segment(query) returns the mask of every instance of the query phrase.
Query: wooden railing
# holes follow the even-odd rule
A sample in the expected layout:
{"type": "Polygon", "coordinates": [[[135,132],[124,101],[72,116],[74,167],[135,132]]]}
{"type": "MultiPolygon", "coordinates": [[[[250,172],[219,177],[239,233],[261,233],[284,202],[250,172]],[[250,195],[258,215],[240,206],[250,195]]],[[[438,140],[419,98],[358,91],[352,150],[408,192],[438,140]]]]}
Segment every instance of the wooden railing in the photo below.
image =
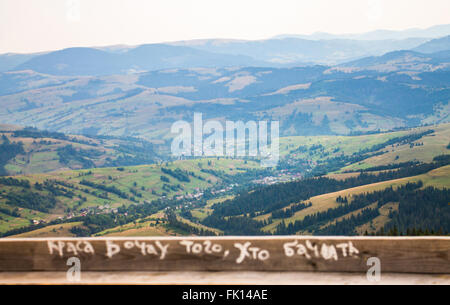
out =
{"type": "Polygon", "coordinates": [[[450,237],[400,237],[396,238],[374,237],[306,237],[290,236],[288,237],[210,237],[138,238],[68,238],[4,239],[0,240],[0,272],[41,272],[68,271],[68,259],[75,257],[79,262],[81,271],[96,272],[129,271],[259,271],[300,272],[367,272],[371,258],[379,261],[383,273],[450,274],[450,237]]]}

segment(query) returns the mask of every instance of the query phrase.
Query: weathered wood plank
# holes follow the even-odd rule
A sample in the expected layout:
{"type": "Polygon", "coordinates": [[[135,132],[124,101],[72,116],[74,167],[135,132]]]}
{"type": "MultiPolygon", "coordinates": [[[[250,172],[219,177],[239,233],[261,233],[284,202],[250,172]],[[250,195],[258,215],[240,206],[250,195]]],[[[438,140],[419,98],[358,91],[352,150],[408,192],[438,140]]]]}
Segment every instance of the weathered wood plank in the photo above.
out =
{"type": "Polygon", "coordinates": [[[367,265],[367,260],[373,256],[381,261],[381,272],[406,273],[427,273],[450,274],[450,237],[402,237],[396,238],[368,237],[213,237],[209,238],[197,237],[157,238],[85,238],[73,239],[69,238],[49,239],[0,239],[0,271],[68,271],[67,260],[71,257],[77,257],[80,261],[82,271],[299,271],[342,272],[366,272],[371,267],[367,265]]]}
{"type": "Polygon", "coordinates": [[[235,272],[174,271],[170,272],[83,272],[78,282],[67,280],[66,272],[0,272],[0,285],[116,285],[450,285],[450,275],[427,274],[383,273],[378,281],[368,281],[366,275],[361,273],[283,272],[259,272],[245,271],[235,272]]]}

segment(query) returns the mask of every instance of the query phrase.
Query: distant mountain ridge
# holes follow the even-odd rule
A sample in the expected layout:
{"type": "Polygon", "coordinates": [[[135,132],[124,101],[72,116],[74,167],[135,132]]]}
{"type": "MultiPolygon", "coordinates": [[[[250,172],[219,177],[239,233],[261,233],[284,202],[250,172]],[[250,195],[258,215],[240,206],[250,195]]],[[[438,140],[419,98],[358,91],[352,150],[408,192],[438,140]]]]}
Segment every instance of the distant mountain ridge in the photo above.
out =
{"type": "Polygon", "coordinates": [[[280,68],[313,65],[336,65],[371,56],[379,56],[390,52],[402,50],[411,50],[423,53],[433,53],[450,49],[450,25],[440,25],[426,29],[411,29],[403,31],[393,31],[381,30],[360,34],[335,35],[326,33],[318,33],[311,35],[283,35],[270,39],[259,40],[211,39],[180,41],[133,46],[119,45],[96,47],[78,47],[49,52],[30,54],[0,54],[0,72],[30,70],[45,74],[73,76],[88,75],[94,76],[131,73],[176,68],[212,68],[257,66],[258,67],[276,67],[280,68]]]}
{"type": "Polygon", "coordinates": [[[9,53],[5,54],[1,54],[0,57],[0,72],[4,72],[17,69],[16,68],[16,67],[26,62],[36,56],[38,56],[38,54],[22,54],[9,53]]]}
{"type": "Polygon", "coordinates": [[[266,63],[257,61],[245,56],[240,56],[216,54],[187,47],[178,47],[161,44],[153,44],[140,46],[123,53],[112,53],[92,48],[71,48],[53,52],[43,55],[37,56],[22,64],[16,67],[15,70],[31,70],[42,73],[54,75],[90,75],[95,76],[117,74],[125,74],[131,72],[162,69],[196,67],[208,67],[242,65],[255,65],[266,66],[266,63]]]}
{"type": "Polygon", "coordinates": [[[433,53],[443,51],[450,50],[450,35],[437,39],[434,39],[419,46],[413,49],[415,51],[425,53],[433,53]]]}
{"type": "Polygon", "coordinates": [[[183,41],[171,43],[172,45],[183,46],[189,46],[200,50],[217,53],[240,55],[245,55],[263,61],[271,63],[273,67],[286,66],[294,66],[299,62],[316,64],[333,65],[360,58],[373,55],[381,55],[388,52],[396,50],[409,49],[416,47],[429,40],[425,38],[412,38],[401,40],[384,40],[370,41],[346,39],[322,40],[311,40],[300,38],[287,37],[282,39],[272,39],[252,41],[228,40],[217,40],[183,41]]]}
{"type": "Polygon", "coordinates": [[[73,76],[88,75],[94,76],[132,73],[136,72],[178,68],[212,68],[252,66],[259,67],[289,67],[319,64],[332,65],[368,56],[379,55],[395,50],[416,48],[428,40],[422,38],[393,41],[375,41],[335,40],[319,41],[291,38],[256,41],[213,40],[177,42],[166,44],[149,44],[126,49],[114,48],[70,48],[38,55],[29,55],[26,59],[23,54],[18,57],[8,57],[0,54],[0,72],[10,71],[31,70],[44,74],[73,76]]]}
{"type": "Polygon", "coordinates": [[[390,39],[394,40],[411,38],[415,37],[428,38],[438,38],[444,36],[450,35],[450,24],[446,24],[444,25],[438,25],[423,29],[416,28],[397,31],[393,30],[377,30],[364,33],[360,33],[354,34],[355,33],[343,34],[333,34],[321,32],[317,32],[309,35],[304,35],[288,34],[278,35],[272,38],[282,39],[289,37],[317,40],[344,39],[367,40],[381,40],[390,39]]]}

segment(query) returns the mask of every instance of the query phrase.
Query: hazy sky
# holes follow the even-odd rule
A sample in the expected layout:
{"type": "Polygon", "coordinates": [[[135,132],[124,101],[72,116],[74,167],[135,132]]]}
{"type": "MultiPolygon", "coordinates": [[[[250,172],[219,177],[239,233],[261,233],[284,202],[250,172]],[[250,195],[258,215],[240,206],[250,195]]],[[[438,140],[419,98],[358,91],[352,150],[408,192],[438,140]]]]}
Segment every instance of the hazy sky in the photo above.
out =
{"type": "Polygon", "coordinates": [[[204,38],[223,38],[256,39],[268,38],[280,34],[308,34],[318,31],[334,33],[356,33],[379,29],[391,29],[398,30],[415,27],[424,28],[438,24],[450,24],[450,0],[264,0],[0,0],[0,53],[13,52],[30,52],[59,49],[76,46],[97,46],[117,44],[136,44],[204,38]]]}

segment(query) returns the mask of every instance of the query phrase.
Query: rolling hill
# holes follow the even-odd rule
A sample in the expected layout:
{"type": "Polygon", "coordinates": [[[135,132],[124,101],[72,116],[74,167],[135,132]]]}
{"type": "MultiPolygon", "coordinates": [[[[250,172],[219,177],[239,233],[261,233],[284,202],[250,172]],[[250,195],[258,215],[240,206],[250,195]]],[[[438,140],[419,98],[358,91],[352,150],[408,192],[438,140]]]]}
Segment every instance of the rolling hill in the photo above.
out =
{"type": "MultiPolygon", "coordinates": [[[[380,182],[348,189],[340,191],[312,197],[307,201],[312,203],[312,206],[308,208],[295,213],[293,216],[283,219],[275,220],[269,225],[263,228],[264,231],[274,232],[278,224],[284,221],[287,225],[296,221],[297,220],[303,220],[306,216],[325,211],[340,206],[340,203],[335,200],[340,196],[343,197],[351,198],[352,196],[383,190],[389,187],[396,187],[404,185],[408,183],[420,181],[424,183],[423,188],[430,187],[447,188],[450,184],[450,166],[446,166],[431,171],[425,174],[416,176],[380,182]]],[[[376,229],[369,230],[369,232],[375,232],[385,225],[389,220],[389,218],[381,217],[382,219],[377,219],[377,224],[376,229]]],[[[259,220],[269,218],[271,215],[262,215],[255,218],[259,220]]],[[[363,234],[364,232],[359,231],[358,233],[363,234]]],[[[309,232],[302,232],[303,234],[307,234],[309,232]]],[[[339,217],[334,218],[338,219],[339,217]]]]}
{"type": "Polygon", "coordinates": [[[12,175],[42,173],[74,169],[147,164],[158,162],[162,159],[158,155],[156,146],[141,139],[105,137],[91,137],[79,135],[67,135],[55,132],[44,131],[33,128],[24,128],[16,126],[0,125],[0,151],[2,155],[0,159],[0,175],[12,175]]]}
{"type": "Polygon", "coordinates": [[[95,48],[71,48],[52,52],[42,55],[36,56],[21,64],[13,68],[17,71],[24,70],[32,70],[39,73],[54,75],[77,76],[96,76],[116,74],[126,74],[131,72],[153,70],[194,67],[220,67],[227,66],[260,65],[264,66],[268,65],[262,61],[258,61],[246,56],[218,54],[186,47],[166,45],[162,44],[153,44],[140,46],[131,49],[126,52],[116,53],[100,50],[95,48]]]}
{"type": "Polygon", "coordinates": [[[288,137],[280,139],[280,153],[282,162],[286,162],[293,167],[299,167],[303,164],[308,164],[319,168],[328,173],[332,172],[339,173],[357,171],[388,165],[412,162],[431,162],[436,156],[448,154],[448,145],[450,141],[450,123],[440,125],[415,128],[386,133],[378,133],[366,135],[344,136],[310,136],[288,137]]]}
{"type": "Polygon", "coordinates": [[[373,40],[337,39],[323,40],[315,40],[293,37],[284,37],[280,38],[252,41],[211,39],[175,42],[170,44],[178,46],[187,46],[204,51],[227,54],[248,56],[256,60],[267,62],[274,66],[282,65],[293,66],[299,66],[306,63],[312,64],[333,65],[363,57],[374,55],[380,55],[391,51],[405,49],[411,49],[429,40],[425,38],[415,38],[395,40],[385,40],[387,39],[373,40]]]}
{"type": "Polygon", "coordinates": [[[130,167],[100,168],[76,171],[68,170],[53,172],[52,173],[0,178],[0,231],[4,232],[12,229],[30,226],[34,220],[37,224],[56,225],[51,221],[66,221],[95,214],[114,213],[123,206],[148,204],[152,211],[151,215],[169,206],[177,206],[187,201],[196,201],[211,195],[211,190],[229,188],[230,178],[241,175],[248,170],[259,168],[257,163],[252,161],[203,159],[170,162],[168,163],[130,167]],[[156,201],[160,203],[151,203],[156,201]]]}
{"type": "Polygon", "coordinates": [[[172,69],[121,75],[100,76],[56,76],[29,71],[0,73],[0,118],[4,124],[24,125],[71,134],[107,135],[143,137],[150,141],[170,141],[170,127],[177,119],[192,120],[194,112],[201,112],[206,120],[280,120],[282,136],[299,135],[345,135],[355,132],[366,132],[427,124],[448,122],[449,81],[450,77],[448,51],[430,54],[423,54],[410,51],[399,51],[379,57],[366,58],[341,66],[332,67],[318,66],[287,68],[232,68],[172,69]]]}
{"type": "Polygon", "coordinates": [[[363,57],[378,55],[395,50],[412,49],[426,43],[429,39],[416,36],[419,38],[369,40],[347,39],[340,38],[320,40],[289,37],[254,41],[214,39],[183,41],[160,44],[146,44],[134,46],[78,47],[33,54],[0,54],[0,72],[30,70],[41,73],[55,75],[77,76],[84,75],[95,76],[115,74],[124,74],[132,72],[178,68],[198,68],[203,67],[220,68],[234,66],[289,67],[316,64],[323,64],[332,65],[363,57]]]}

